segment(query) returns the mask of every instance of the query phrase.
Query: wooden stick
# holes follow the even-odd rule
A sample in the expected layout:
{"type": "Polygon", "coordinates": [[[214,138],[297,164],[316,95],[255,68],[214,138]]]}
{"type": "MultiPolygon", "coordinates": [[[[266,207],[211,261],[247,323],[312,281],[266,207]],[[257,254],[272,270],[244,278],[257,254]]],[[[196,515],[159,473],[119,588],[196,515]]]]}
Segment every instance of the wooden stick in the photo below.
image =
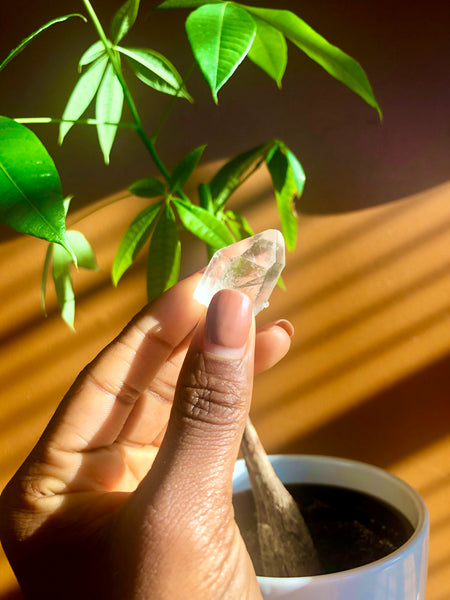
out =
{"type": "Polygon", "coordinates": [[[256,508],[257,532],[261,554],[261,560],[263,572],[257,574],[262,576],[283,577],[313,575],[321,573],[320,565],[314,545],[307,527],[297,504],[277,476],[260,441],[255,429],[250,420],[248,419],[241,445],[241,449],[245,460],[254,498],[256,508]]]}

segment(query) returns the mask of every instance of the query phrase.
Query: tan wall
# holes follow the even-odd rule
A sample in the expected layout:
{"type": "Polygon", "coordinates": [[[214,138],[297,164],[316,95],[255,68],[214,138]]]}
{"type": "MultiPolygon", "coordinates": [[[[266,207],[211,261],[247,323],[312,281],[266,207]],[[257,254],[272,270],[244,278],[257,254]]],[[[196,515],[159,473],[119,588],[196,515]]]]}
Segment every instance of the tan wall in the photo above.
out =
{"type": "MultiPolygon", "coordinates": [[[[296,333],[291,353],[277,368],[257,380],[252,417],[269,451],[318,453],[345,456],[376,463],[402,476],[423,494],[432,515],[428,600],[446,600],[450,595],[450,278],[450,244],[449,117],[450,93],[444,49],[448,46],[448,8],[436,1],[427,3],[426,16],[419,3],[339,1],[302,5],[302,16],[324,34],[360,60],[369,75],[385,114],[382,126],[368,107],[291,48],[291,62],[282,93],[276,90],[252,67],[242,66],[245,82],[230,83],[223,91],[218,109],[204,95],[201,79],[193,77],[193,89],[201,95],[189,118],[189,107],[177,107],[167,133],[175,145],[161,142],[161,153],[174,163],[185,151],[204,141],[208,130],[219,135],[210,146],[206,161],[223,157],[277,135],[296,150],[307,171],[308,181],[304,197],[299,203],[299,246],[289,258],[285,276],[288,292],[276,291],[270,308],[261,315],[261,322],[284,315],[294,322],[296,333]],[[203,112],[202,129],[194,125],[203,112]]],[[[97,250],[101,273],[82,273],[74,279],[79,297],[75,335],[60,321],[51,298],[48,319],[42,319],[39,303],[40,272],[46,247],[41,241],[17,237],[4,230],[0,253],[0,483],[2,487],[31,448],[65,390],[82,367],[122,327],[145,300],[143,257],[115,291],[108,277],[119,235],[144,202],[137,199],[120,202],[79,224],[97,250]]],[[[90,149],[91,132],[74,132],[71,146],[58,150],[54,142],[55,132],[41,129],[61,169],[66,193],[77,192],[74,206],[78,211],[87,201],[124,188],[134,178],[148,174],[147,159],[126,134],[119,139],[128,161],[120,167],[118,150],[109,169],[101,165],[97,148],[90,149]],[[73,150],[83,162],[79,168],[69,162],[73,150]]],[[[24,52],[16,66],[21,71],[30,60],[34,67],[30,85],[18,80],[13,62],[0,78],[1,87],[12,92],[0,99],[0,113],[9,115],[48,115],[48,102],[58,111],[64,102],[54,81],[63,76],[65,98],[72,82],[62,60],[72,52],[67,37],[80,31],[74,22],[60,33],[55,30],[31,55],[24,52]],[[35,87],[42,72],[47,75],[52,93],[42,84],[45,102],[38,99],[35,87]],[[50,40],[62,50],[49,58],[50,40]]],[[[262,173],[251,181],[237,200],[257,230],[279,225],[267,176],[262,173]]],[[[1,55],[6,53],[8,39],[18,39],[55,14],[54,2],[34,2],[35,12],[15,11],[7,29],[2,21],[1,55]],[[21,30],[18,15],[26,20],[21,30]]],[[[156,49],[169,48],[183,60],[182,48],[167,32],[168,16],[164,27],[154,32],[156,49]]],[[[0,598],[5,600],[16,586],[4,556],[0,561],[0,598]]],[[[203,264],[203,251],[196,246],[184,270],[203,264]]],[[[73,10],[76,3],[59,2],[58,15],[73,10]]],[[[298,9],[298,2],[278,2],[279,6],[298,9]]]]}

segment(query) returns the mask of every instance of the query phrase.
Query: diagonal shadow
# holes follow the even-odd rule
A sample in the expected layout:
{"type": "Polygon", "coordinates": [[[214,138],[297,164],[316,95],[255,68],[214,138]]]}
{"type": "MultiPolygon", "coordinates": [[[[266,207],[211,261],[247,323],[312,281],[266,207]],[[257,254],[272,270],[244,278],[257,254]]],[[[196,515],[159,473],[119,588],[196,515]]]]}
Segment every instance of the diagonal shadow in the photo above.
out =
{"type": "MultiPolygon", "coordinates": [[[[431,242],[440,237],[446,238],[449,234],[450,230],[450,221],[444,221],[437,224],[421,235],[405,242],[397,247],[377,256],[375,259],[371,258],[366,262],[346,275],[336,280],[328,282],[323,286],[309,295],[304,297],[298,302],[286,309],[289,315],[293,310],[297,310],[299,303],[304,311],[304,309],[328,298],[332,295],[366,278],[373,277],[387,267],[411,254],[413,252],[417,252],[422,246],[426,247],[431,242]]],[[[290,277],[295,277],[295,273],[300,267],[301,261],[297,261],[290,272],[290,277]]],[[[445,266],[449,269],[449,261],[443,261],[445,266]]],[[[329,251],[334,250],[330,247],[329,251]]]]}
{"type": "Polygon", "coordinates": [[[22,591],[17,587],[10,587],[9,589],[0,595],[0,600],[25,600],[25,597],[22,591]]]}
{"type": "Polygon", "coordinates": [[[384,312],[416,293],[422,291],[448,275],[450,265],[444,264],[436,269],[429,271],[422,276],[414,280],[394,294],[381,298],[346,317],[341,319],[337,322],[301,340],[296,346],[296,353],[304,353],[311,350],[321,344],[355,327],[359,324],[384,312]]]}
{"type": "Polygon", "coordinates": [[[291,442],[275,450],[284,453],[330,454],[365,461],[385,468],[409,455],[413,454],[449,433],[450,427],[450,354],[444,358],[372,396],[363,403],[291,442]]]}

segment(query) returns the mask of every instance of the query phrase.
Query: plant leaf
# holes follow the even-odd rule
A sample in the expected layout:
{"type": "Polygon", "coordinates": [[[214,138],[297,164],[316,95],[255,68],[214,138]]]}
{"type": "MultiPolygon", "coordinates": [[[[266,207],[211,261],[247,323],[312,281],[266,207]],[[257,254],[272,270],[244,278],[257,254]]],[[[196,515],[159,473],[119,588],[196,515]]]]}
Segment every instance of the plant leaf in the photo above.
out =
{"type": "Polygon", "coordinates": [[[219,218],[202,208],[191,203],[182,200],[176,199],[174,203],[181,221],[188,230],[200,239],[215,249],[218,249],[233,243],[235,240],[226,226],[219,218]]]}
{"type": "Polygon", "coordinates": [[[140,0],[127,0],[119,9],[116,13],[113,18],[111,29],[113,39],[115,44],[119,43],[132,27],[136,20],[139,8],[140,0]]]}
{"type": "Polygon", "coordinates": [[[231,194],[238,188],[242,181],[242,179],[250,169],[260,159],[264,158],[274,144],[272,140],[271,142],[256,147],[239,154],[226,163],[216,174],[210,182],[210,187],[212,199],[215,207],[219,209],[223,206],[231,194]]]}
{"type": "Polygon", "coordinates": [[[54,246],[53,262],[52,267],[52,275],[58,303],[61,310],[62,317],[69,327],[74,328],[75,306],[75,298],[72,284],[71,271],[71,266],[72,260],[69,254],[60,246],[54,246]]]}
{"type": "Polygon", "coordinates": [[[161,54],[151,49],[125,48],[117,46],[116,50],[125,55],[130,66],[135,74],[142,82],[158,91],[172,95],[179,96],[191,101],[192,99],[185,86],[182,78],[172,63],[165,57],[161,54]]]}
{"type": "Polygon", "coordinates": [[[290,168],[292,172],[296,185],[297,196],[299,197],[302,195],[305,183],[305,174],[302,166],[295,155],[283,144],[284,149],[288,162],[290,168]]]}
{"type": "Polygon", "coordinates": [[[376,109],[381,119],[382,115],[381,110],[375,98],[370,84],[364,71],[358,62],[338,48],[330,43],[307,24],[299,17],[290,11],[274,9],[269,9],[245,6],[249,13],[260,18],[276,28],[311,58],[324,68],[328,73],[343,83],[353,91],[359,95],[372,107],[376,109]]]}
{"type": "Polygon", "coordinates": [[[79,79],[69,99],[62,116],[63,121],[60,125],[59,134],[59,142],[61,145],[65,137],[74,124],[73,122],[63,122],[66,121],[77,121],[85,111],[93,99],[99,87],[107,65],[108,59],[106,56],[96,61],[79,79]]]}
{"type": "Polygon", "coordinates": [[[76,17],[80,18],[86,22],[88,21],[83,15],[76,13],[65,15],[51,20],[34,32],[27,37],[15,48],[11,51],[8,55],[0,64],[0,71],[14,58],[21,52],[22,52],[31,41],[42,32],[50,27],[55,24],[68,20],[69,18],[76,17]]]}
{"type": "Polygon", "coordinates": [[[115,73],[113,66],[109,64],[99,88],[96,99],[96,118],[100,123],[97,124],[97,130],[99,142],[103,153],[105,164],[109,164],[110,152],[116,135],[122,112],[124,97],[124,92],[121,84],[115,73]]]}
{"type": "Polygon", "coordinates": [[[46,297],[46,288],[49,270],[53,256],[54,243],[49,243],[46,254],[42,273],[41,282],[41,305],[45,316],[47,317],[46,304],[45,295],[46,297]]]}
{"type": "MultiPolygon", "coordinates": [[[[68,230],[67,235],[71,247],[77,259],[77,266],[89,270],[98,270],[98,266],[96,260],[92,247],[85,237],[81,232],[74,230],[68,230]]],[[[73,262],[73,258],[68,254],[68,258],[73,262]]]]}
{"type": "Polygon", "coordinates": [[[247,220],[243,216],[236,213],[233,211],[229,210],[225,212],[225,216],[228,227],[230,228],[237,241],[241,240],[254,235],[253,231],[247,220]]]}
{"type": "Polygon", "coordinates": [[[255,38],[248,54],[248,58],[269,75],[277,84],[280,89],[281,83],[287,64],[287,44],[284,35],[277,29],[265,21],[254,16],[257,27],[255,38]]]}
{"type": "Polygon", "coordinates": [[[182,188],[189,178],[196,167],[206,146],[206,144],[198,147],[189,153],[177,164],[172,173],[170,180],[170,191],[172,192],[177,189],[182,188]]]}
{"type": "Polygon", "coordinates": [[[278,209],[280,217],[282,232],[285,239],[287,248],[291,251],[295,248],[297,235],[297,218],[295,210],[294,201],[297,191],[297,184],[286,154],[279,148],[273,154],[267,164],[272,180],[274,186],[278,209]]]}
{"type": "Polygon", "coordinates": [[[122,239],[115,257],[112,269],[112,281],[116,287],[124,272],[130,267],[138,253],[150,236],[154,222],[161,210],[162,202],[158,202],[147,207],[137,215],[128,228],[122,239]]]}
{"type": "MultiPolygon", "coordinates": [[[[53,251],[52,275],[59,307],[60,307],[62,317],[67,324],[73,329],[74,328],[75,306],[75,298],[72,281],[71,268],[74,263],[74,257],[60,246],[52,244],[47,252],[42,281],[41,290],[43,306],[45,312],[45,283],[50,259],[53,251]]],[[[66,233],[75,254],[78,266],[91,270],[97,270],[98,268],[94,253],[90,244],[82,233],[78,231],[71,230],[66,233]]]]}
{"type": "Polygon", "coordinates": [[[218,4],[223,3],[223,0],[166,0],[160,4],[156,8],[157,10],[162,9],[187,8],[195,8],[205,4],[218,4]]]}
{"type": "Polygon", "coordinates": [[[212,200],[211,191],[209,184],[200,183],[198,187],[198,193],[200,206],[206,210],[210,212],[215,212],[212,200]]]}
{"type": "Polygon", "coordinates": [[[128,189],[133,195],[140,197],[151,198],[166,194],[165,193],[165,187],[163,183],[159,180],[153,177],[149,177],[138,180],[129,186],[128,189]]]}
{"type": "Polygon", "coordinates": [[[181,249],[174,213],[168,202],[157,223],[150,242],[147,267],[147,294],[149,303],[177,282],[180,268],[180,261],[181,249]]]}
{"type": "Polygon", "coordinates": [[[69,197],[65,197],[63,201],[64,209],[64,214],[66,218],[70,207],[70,204],[73,198],[73,196],[67,196],[69,197]]]}
{"type": "Polygon", "coordinates": [[[100,40],[93,44],[84,52],[79,61],[78,67],[80,73],[83,67],[93,62],[106,55],[106,51],[103,42],[100,40]]]}
{"type": "Polygon", "coordinates": [[[66,236],[65,223],[64,202],[60,178],[54,163],[44,146],[33,132],[24,126],[6,117],[0,116],[0,221],[17,231],[60,244],[70,251],[70,246],[66,236]]]}
{"type": "Polygon", "coordinates": [[[251,46],[256,33],[256,25],[254,20],[246,11],[230,2],[215,4],[205,4],[190,14],[186,21],[186,28],[189,40],[195,57],[211,89],[214,100],[217,104],[217,93],[231,76],[247,54],[251,46]]]}

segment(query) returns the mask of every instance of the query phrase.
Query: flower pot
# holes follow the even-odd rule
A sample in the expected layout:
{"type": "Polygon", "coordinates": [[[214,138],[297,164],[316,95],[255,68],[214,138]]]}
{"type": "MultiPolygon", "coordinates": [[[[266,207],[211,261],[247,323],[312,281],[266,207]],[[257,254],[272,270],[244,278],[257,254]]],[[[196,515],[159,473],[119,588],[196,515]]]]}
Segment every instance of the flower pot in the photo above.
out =
{"type": "MultiPolygon", "coordinates": [[[[398,548],[384,557],[364,565],[337,572],[307,577],[278,578],[274,577],[258,577],[263,599],[275,600],[425,600],[429,526],[427,508],[417,492],[399,478],[379,468],[351,460],[320,456],[287,455],[269,457],[278,476],[284,484],[306,483],[340,487],[367,494],[397,509],[410,522],[412,532],[408,539],[398,548]]],[[[237,493],[250,488],[244,460],[239,460],[236,464],[233,482],[233,492],[237,493]]]]}

